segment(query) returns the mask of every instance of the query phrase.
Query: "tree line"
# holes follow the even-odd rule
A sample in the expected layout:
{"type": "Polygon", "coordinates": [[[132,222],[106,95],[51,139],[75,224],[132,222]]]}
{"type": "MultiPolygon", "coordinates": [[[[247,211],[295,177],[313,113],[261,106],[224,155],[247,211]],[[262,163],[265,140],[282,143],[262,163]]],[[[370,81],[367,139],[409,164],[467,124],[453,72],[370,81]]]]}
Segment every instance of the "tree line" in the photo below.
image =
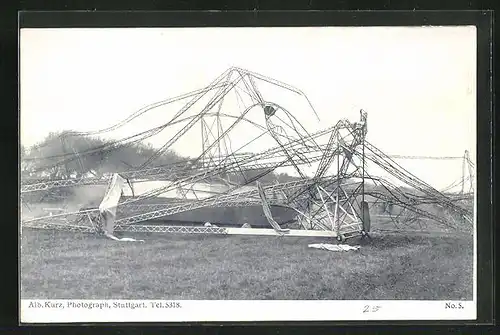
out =
{"type": "MultiPolygon", "coordinates": [[[[40,142],[28,148],[21,144],[20,152],[21,164],[21,178],[25,180],[50,179],[65,179],[92,176],[101,176],[108,173],[136,170],[153,156],[158,150],[151,145],[140,142],[122,145],[113,141],[94,136],[82,135],[76,135],[68,131],[50,133],[40,142]]],[[[230,180],[237,183],[245,183],[256,178],[263,182],[272,182],[276,180],[282,182],[291,180],[295,178],[283,173],[278,174],[262,170],[251,170],[229,175],[230,180]]],[[[163,153],[150,163],[147,167],[157,167],[190,161],[190,159],[182,156],[171,150],[163,153]]],[[[196,172],[196,165],[193,165],[193,172],[196,172]]]]}

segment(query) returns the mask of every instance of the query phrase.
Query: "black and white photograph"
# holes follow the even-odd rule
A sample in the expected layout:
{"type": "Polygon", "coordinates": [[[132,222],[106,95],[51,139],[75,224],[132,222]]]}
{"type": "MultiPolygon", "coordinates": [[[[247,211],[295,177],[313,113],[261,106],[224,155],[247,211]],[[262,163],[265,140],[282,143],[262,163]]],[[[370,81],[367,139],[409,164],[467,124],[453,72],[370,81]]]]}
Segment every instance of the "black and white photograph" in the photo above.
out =
{"type": "Polygon", "coordinates": [[[20,82],[20,279],[21,321],[28,322],[237,321],[412,319],[475,319],[476,313],[476,193],[477,32],[475,26],[397,26],[331,27],[84,28],[21,28],[19,40],[20,82]]]}

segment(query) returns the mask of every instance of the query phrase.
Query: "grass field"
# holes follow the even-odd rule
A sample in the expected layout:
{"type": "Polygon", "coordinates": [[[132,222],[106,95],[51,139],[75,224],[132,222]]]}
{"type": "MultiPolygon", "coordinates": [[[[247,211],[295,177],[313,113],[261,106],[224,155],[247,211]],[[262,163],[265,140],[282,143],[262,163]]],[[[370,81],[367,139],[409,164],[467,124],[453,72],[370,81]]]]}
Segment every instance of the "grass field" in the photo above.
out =
{"type": "Polygon", "coordinates": [[[472,299],[472,239],[463,237],[386,235],[375,235],[371,242],[350,239],[349,244],[362,244],[361,250],[340,253],[307,248],[308,243],[331,242],[326,239],[309,238],[195,235],[170,234],[166,235],[131,235],[132,237],[145,239],[147,243],[118,242],[91,235],[52,231],[24,230],[21,243],[21,298],[77,299],[343,299],[438,299],[455,300],[472,299]]]}

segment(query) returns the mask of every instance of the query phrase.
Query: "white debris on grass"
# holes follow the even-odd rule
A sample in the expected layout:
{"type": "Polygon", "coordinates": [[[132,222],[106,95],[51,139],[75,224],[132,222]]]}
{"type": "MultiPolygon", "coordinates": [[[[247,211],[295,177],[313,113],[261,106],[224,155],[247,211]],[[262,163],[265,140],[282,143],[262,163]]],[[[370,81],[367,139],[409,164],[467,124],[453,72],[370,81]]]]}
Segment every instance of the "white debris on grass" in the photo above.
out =
{"type": "Polygon", "coordinates": [[[144,243],[146,241],[142,240],[138,240],[133,238],[123,237],[125,238],[119,238],[111,234],[105,233],[105,236],[111,239],[116,241],[129,242],[140,242],[144,243]]]}
{"type": "Polygon", "coordinates": [[[308,247],[318,249],[332,251],[343,251],[356,250],[360,249],[360,246],[353,246],[340,244],[334,245],[336,244],[317,243],[315,244],[309,244],[308,247]]]}

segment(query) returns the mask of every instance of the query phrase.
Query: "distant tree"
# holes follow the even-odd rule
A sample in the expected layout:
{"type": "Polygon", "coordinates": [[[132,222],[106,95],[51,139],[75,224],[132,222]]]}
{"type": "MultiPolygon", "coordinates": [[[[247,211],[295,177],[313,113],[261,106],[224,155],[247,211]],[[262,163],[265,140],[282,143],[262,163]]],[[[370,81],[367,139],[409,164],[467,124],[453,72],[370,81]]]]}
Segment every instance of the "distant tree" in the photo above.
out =
{"type": "MultiPolygon", "coordinates": [[[[83,176],[92,173],[98,175],[105,173],[117,172],[137,169],[158,151],[150,144],[137,143],[121,145],[96,137],[76,135],[68,131],[50,133],[44,140],[32,147],[28,155],[23,147],[22,154],[24,159],[31,167],[32,172],[40,177],[44,176],[53,179],[64,179],[83,176]]],[[[152,162],[148,166],[161,166],[185,160],[174,152],[167,151],[152,162]]]]}
{"type": "Polygon", "coordinates": [[[55,179],[62,179],[81,176],[94,169],[103,161],[102,153],[95,149],[103,146],[107,143],[102,139],[83,136],[70,135],[68,131],[65,132],[51,133],[41,142],[32,147],[27,157],[33,164],[35,171],[39,174],[44,174],[48,177],[55,179]],[[91,154],[86,154],[91,151],[96,151],[91,154]]]}
{"type": "Polygon", "coordinates": [[[21,144],[20,147],[19,157],[20,159],[20,168],[21,178],[25,179],[30,177],[31,173],[30,169],[30,165],[28,161],[26,161],[26,159],[28,152],[25,146],[21,144]]]}
{"type": "MultiPolygon", "coordinates": [[[[98,137],[77,135],[68,131],[51,133],[43,140],[28,150],[24,147],[21,148],[22,172],[24,176],[55,179],[64,179],[85,176],[91,174],[99,176],[105,173],[119,172],[139,169],[144,163],[149,161],[151,157],[156,156],[147,166],[152,167],[163,166],[183,162],[182,166],[185,172],[185,167],[189,166],[195,171],[199,165],[193,160],[181,156],[173,151],[167,151],[156,157],[158,149],[147,143],[137,143],[122,145],[98,137]]],[[[255,184],[255,180],[265,183],[292,181],[298,179],[283,173],[278,174],[265,169],[255,169],[220,175],[223,179],[229,179],[232,183],[243,184],[249,183],[255,184]]]]}

